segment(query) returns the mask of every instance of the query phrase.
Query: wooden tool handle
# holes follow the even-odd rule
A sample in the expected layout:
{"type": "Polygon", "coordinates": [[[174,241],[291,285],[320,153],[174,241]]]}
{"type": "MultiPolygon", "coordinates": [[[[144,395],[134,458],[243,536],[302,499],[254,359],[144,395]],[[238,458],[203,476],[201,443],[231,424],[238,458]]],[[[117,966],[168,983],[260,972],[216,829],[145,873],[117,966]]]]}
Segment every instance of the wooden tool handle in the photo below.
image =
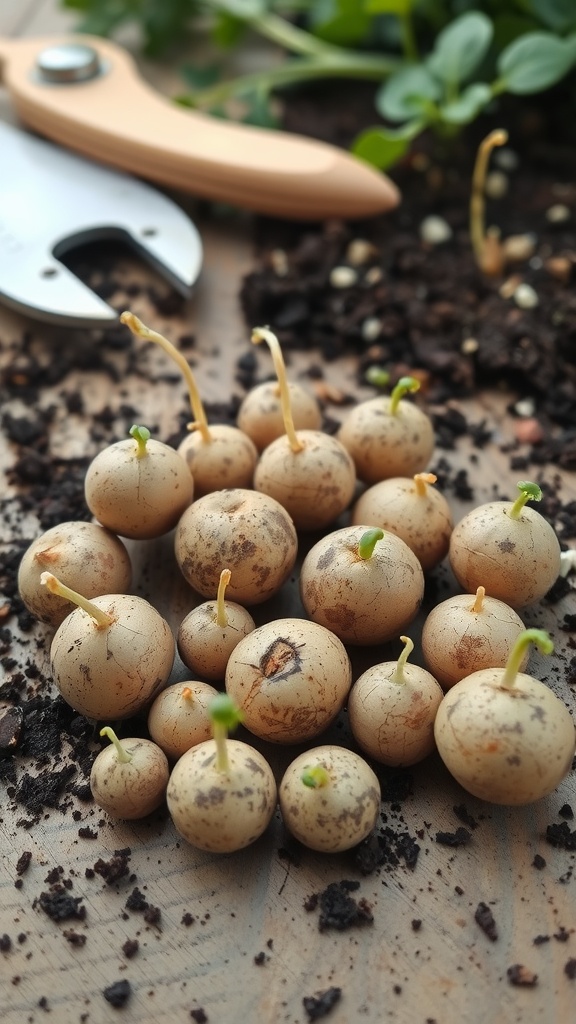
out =
{"type": "Polygon", "coordinates": [[[0,40],[0,61],[3,66],[3,78],[19,118],[33,129],[74,150],[156,182],[212,199],[220,200],[268,214],[300,219],[359,218],[379,213],[396,206],[400,198],[396,187],[382,174],[338,148],[300,136],[227,122],[183,109],[156,92],[141,79],[131,57],[114,43],[97,37],[77,36],[70,38],[0,40]],[[38,71],[38,57],[49,48],[74,43],[92,48],[96,53],[101,72],[85,81],[47,82],[38,71]]]}

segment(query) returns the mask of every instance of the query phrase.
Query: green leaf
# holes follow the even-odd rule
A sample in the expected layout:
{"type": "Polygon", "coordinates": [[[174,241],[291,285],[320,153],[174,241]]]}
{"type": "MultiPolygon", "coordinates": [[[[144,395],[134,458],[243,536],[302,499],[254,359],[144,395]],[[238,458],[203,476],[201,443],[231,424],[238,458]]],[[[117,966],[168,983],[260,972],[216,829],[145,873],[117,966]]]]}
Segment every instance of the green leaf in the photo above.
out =
{"type": "Polygon", "coordinates": [[[486,83],[475,83],[468,86],[456,100],[440,106],[440,113],[443,121],[450,124],[461,125],[471,122],[480,112],[492,98],[492,91],[486,83]]]}
{"type": "Polygon", "coordinates": [[[194,90],[199,90],[210,87],[218,81],[220,74],[220,69],[215,65],[201,67],[187,64],[180,67],[180,73],[186,84],[194,90]]]}
{"type": "Polygon", "coordinates": [[[422,121],[415,120],[397,130],[384,128],[369,129],[360,134],[353,143],[352,151],[355,155],[380,169],[385,170],[394,164],[406,153],[413,138],[422,131],[425,126],[422,121]]]}
{"type": "Polygon", "coordinates": [[[378,91],[375,98],[375,104],[378,111],[383,117],[392,121],[403,121],[422,115],[425,100],[435,102],[441,98],[442,90],[439,83],[424,65],[413,65],[402,69],[391,76],[378,91]]]}
{"type": "Polygon", "coordinates": [[[220,12],[217,16],[211,34],[212,38],[215,44],[223,49],[228,49],[237,46],[246,32],[246,23],[240,19],[224,12],[220,12]]]}
{"type": "Polygon", "coordinates": [[[310,28],[316,36],[328,42],[345,46],[352,46],[363,41],[370,27],[371,21],[370,15],[359,8],[358,0],[321,0],[312,5],[309,17],[310,28]]]}
{"type": "Polygon", "coordinates": [[[456,85],[467,80],[480,64],[484,58],[492,41],[493,31],[492,23],[487,16],[478,11],[473,11],[462,15],[440,32],[436,39],[433,51],[426,61],[428,69],[440,80],[452,85],[456,85]]]}
{"type": "Polygon", "coordinates": [[[499,58],[497,66],[501,78],[498,84],[499,90],[521,95],[534,93],[547,89],[565,76],[575,60],[575,47],[569,40],[562,40],[550,33],[534,32],[522,36],[504,50],[499,58]]]}
{"type": "Polygon", "coordinates": [[[385,14],[405,17],[410,14],[414,5],[414,0],[365,0],[364,9],[367,13],[374,15],[385,14]]]}
{"type": "Polygon", "coordinates": [[[546,25],[550,28],[560,33],[564,33],[573,28],[576,28],[576,5],[574,0],[531,0],[531,7],[535,15],[546,25]]]}

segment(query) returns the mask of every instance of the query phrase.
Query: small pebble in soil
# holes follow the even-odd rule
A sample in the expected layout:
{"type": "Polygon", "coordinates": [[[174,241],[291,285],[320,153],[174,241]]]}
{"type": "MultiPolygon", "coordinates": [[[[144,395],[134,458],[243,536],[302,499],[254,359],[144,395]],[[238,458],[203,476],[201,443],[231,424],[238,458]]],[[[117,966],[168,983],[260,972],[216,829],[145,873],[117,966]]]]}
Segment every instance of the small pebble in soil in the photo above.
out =
{"type": "Polygon", "coordinates": [[[546,218],[549,223],[556,224],[564,223],[570,219],[571,213],[569,207],[562,203],[560,203],[551,205],[546,211],[546,218]]]}
{"type": "Polygon", "coordinates": [[[123,979],[112,984],[103,990],[104,997],[109,1004],[117,1009],[124,1007],[131,995],[131,986],[129,980],[123,979]]]}
{"type": "Polygon", "coordinates": [[[423,241],[430,245],[436,245],[441,244],[449,240],[452,236],[452,229],[445,219],[439,216],[431,215],[423,219],[420,225],[420,235],[423,241]]]}
{"type": "Polygon", "coordinates": [[[512,296],[517,306],[522,309],[527,310],[535,308],[539,302],[538,294],[532,286],[524,282],[517,285],[512,296]]]}

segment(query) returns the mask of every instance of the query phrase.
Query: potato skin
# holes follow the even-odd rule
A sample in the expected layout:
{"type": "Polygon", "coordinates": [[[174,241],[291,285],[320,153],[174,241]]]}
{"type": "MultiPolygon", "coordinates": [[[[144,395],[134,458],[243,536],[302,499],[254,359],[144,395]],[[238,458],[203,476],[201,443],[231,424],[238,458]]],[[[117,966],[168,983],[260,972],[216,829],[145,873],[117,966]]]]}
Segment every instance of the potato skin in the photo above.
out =
{"type": "Polygon", "coordinates": [[[273,773],[267,761],[256,749],[241,741],[228,739],[226,743],[230,770],[220,773],[216,767],[216,745],[212,739],[190,749],[177,762],[171,774],[167,790],[168,807],[177,831],[192,845],[203,850],[222,853],[236,851],[253,843],[266,829],[276,808],[277,790],[273,773]]]}
{"type": "Polygon", "coordinates": [[[396,414],[390,414],[391,397],[377,397],[358,404],[346,417],[336,436],[350,453],[354,461],[358,478],[369,485],[391,477],[405,476],[410,477],[426,468],[432,456],[435,444],[434,432],[431,420],[415,403],[404,400],[399,401],[396,414]]]}
{"type": "Polygon", "coordinates": [[[358,555],[358,544],[369,526],[356,525],[332,532],[320,540],[309,552],[303,562],[300,575],[300,594],[307,613],[312,620],[333,631],[343,642],[358,645],[372,645],[382,643],[398,636],[417,614],[424,594],[424,578],[420,562],[404,541],[390,533],[385,533],[383,539],[377,542],[372,556],[365,560],[358,555]]]}
{"type": "Polygon", "coordinates": [[[435,750],[434,722],[443,694],[441,687],[433,676],[423,668],[409,663],[403,666],[403,683],[395,683],[392,678],[397,668],[397,662],[385,662],[371,667],[359,677],[353,685],[348,699],[348,713],[352,732],[362,751],[380,763],[395,767],[409,766],[422,760],[435,750]]]}
{"type": "Polygon", "coordinates": [[[453,525],[451,511],[444,495],[433,487],[427,486],[423,495],[419,493],[413,478],[395,477],[380,482],[367,489],[356,502],[352,510],[351,521],[353,525],[367,523],[393,533],[404,541],[416,555],[424,571],[431,569],[444,559],[448,551],[453,525]]]}
{"type": "Polygon", "coordinates": [[[311,849],[326,853],[335,853],[350,849],[366,838],[376,825],[380,811],[381,792],[377,777],[363,758],[349,749],[333,745],[322,745],[304,752],[289,765],[279,785],[280,808],[286,826],[295,838],[311,849]],[[329,777],[328,785],[316,788],[308,787],[300,780],[305,767],[318,765],[325,769],[329,777]]]}
{"type": "Polygon", "coordinates": [[[85,477],[85,498],[91,512],[100,523],[121,536],[133,539],[151,539],[169,532],[176,524],[185,508],[193,501],[194,483],[185,462],[175,449],[154,439],[149,439],[146,444],[146,454],[141,457],[137,456],[138,445],[134,439],[130,438],[104,448],[90,463],[85,477]]]}
{"type": "MultiPolygon", "coordinates": [[[[263,451],[270,443],[285,433],[285,428],[280,399],[278,381],[266,381],[252,388],[245,396],[238,411],[237,424],[252,440],[259,452],[263,451]]],[[[298,384],[288,383],[292,416],[295,429],[320,430],[322,423],[322,414],[316,398],[298,384]]]]}
{"type": "Polygon", "coordinates": [[[18,573],[19,593],[29,611],[42,621],[57,627],[76,606],[73,602],[51,593],[40,581],[42,571],[50,571],[71,588],[89,599],[111,593],[124,593],[130,589],[132,568],[126,547],[116,535],[101,525],[82,521],[70,521],[49,529],[33,541],[21,560],[18,573]]]}
{"type": "Polygon", "coordinates": [[[214,687],[204,682],[195,680],[172,684],[158,694],[149,710],[148,717],[148,729],[153,740],[169,758],[176,760],[192,747],[212,737],[212,723],[208,711],[209,705],[218,692],[214,687]],[[183,692],[187,687],[192,692],[189,698],[183,696],[183,692]]]}
{"type": "Polygon", "coordinates": [[[288,512],[299,530],[320,530],[331,524],[350,504],[355,490],[356,476],[354,462],[345,447],[334,437],[319,431],[299,430],[297,436],[304,448],[294,453],[285,435],[276,439],[262,453],[254,474],[254,488],[275,498],[288,512]]]}
{"type": "Polygon", "coordinates": [[[148,704],[166,683],[172,669],[175,652],[175,642],[168,624],[144,598],[128,595],[106,595],[94,599],[93,604],[116,619],[109,628],[99,628],[92,617],[80,608],[76,608],[60,625],[52,641],[50,656],[53,676],[61,695],[75,710],[89,718],[110,721],[131,717],[148,704]]]}
{"type": "MultiPolygon", "coordinates": [[[[480,612],[472,610],[477,596],[470,594],[454,595],[431,610],[424,623],[421,640],[422,651],[427,666],[445,691],[472,672],[486,668],[505,667],[514,644],[526,627],[515,611],[507,604],[495,598],[484,596],[480,612]]],[[[519,668],[524,669],[531,653],[527,650],[519,668]]]]}
{"type": "Polygon", "coordinates": [[[199,430],[189,433],[180,444],[177,450],[179,455],[184,459],[193,478],[196,498],[224,488],[251,487],[259,452],[248,435],[234,426],[223,424],[216,424],[209,427],[211,442],[205,442],[199,430]]]}
{"type": "Polygon", "coordinates": [[[92,766],[90,780],[91,791],[96,803],[112,817],[124,820],[133,820],[143,818],[159,807],[164,801],[169,775],[168,761],[162,750],[154,742],[139,738],[122,739],[122,748],[132,756],[128,763],[119,761],[114,745],[107,746],[99,753],[92,766]]]}
{"type": "Polygon", "coordinates": [[[484,586],[488,594],[505,602],[515,608],[521,608],[540,600],[554,584],[560,572],[560,545],[553,528],[535,509],[525,506],[517,518],[512,518],[509,513],[513,506],[513,501],[487,503],[472,510],[455,526],[450,540],[449,559],[452,570],[462,588],[468,592],[475,592],[478,586],[484,586]]]}
{"type": "Polygon", "coordinates": [[[496,804],[521,805],[536,801],[553,791],[570,769],[575,748],[575,731],[572,717],[565,706],[546,685],[523,673],[517,673],[513,687],[509,689],[500,686],[503,669],[490,669],[473,673],[456,684],[445,694],[437,713],[434,730],[438,751],[448,770],[465,789],[476,797],[496,804]]]}
{"type": "Polygon", "coordinates": [[[296,558],[298,543],[295,527],[286,510],[273,498],[248,489],[232,488],[203,496],[187,509],[178,523],[175,538],[176,559],[187,582],[204,597],[212,599],[217,592],[222,568],[231,569],[231,579],[226,592],[229,599],[243,605],[257,604],[265,601],[279,590],[293,568],[296,558]]]}
{"type": "Polygon", "coordinates": [[[228,693],[244,713],[243,723],[254,735],[279,743],[296,743],[306,741],[316,736],[330,724],[343,706],[352,682],[351,663],[345,648],[337,636],[325,627],[302,619],[288,618],[271,621],[256,629],[240,642],[230,656],[226,672],[225,685],[228,693]]]}

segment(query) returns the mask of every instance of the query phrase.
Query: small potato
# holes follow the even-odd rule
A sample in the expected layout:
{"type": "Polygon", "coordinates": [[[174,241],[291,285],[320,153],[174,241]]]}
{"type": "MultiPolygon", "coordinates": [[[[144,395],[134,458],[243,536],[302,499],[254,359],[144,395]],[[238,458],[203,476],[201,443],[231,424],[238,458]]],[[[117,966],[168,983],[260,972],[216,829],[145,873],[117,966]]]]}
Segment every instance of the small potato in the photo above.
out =
{"type": "Polygon", "coordinates": [[[18,571],[18,586],[21,599],[32,614],[45,623],[57,627],[75,607],[71,601],[48,592],[39,579],[43,571],[50,571],[63,580],[68,586],[90,598],[112,593],[123,593],[130,589],[132,571],[131,562],[125,546],[116,535],[98,524],[80,521],[70,521],[51,528],[34,540],[23,556],[18,571]]]}
{"type": "MultiPolygon", "coordinates": [[[[476,595],[465,594],[455,595],[435,607],[426,618],[423,628],[421,640],[423,654],[427,666],[445,691],[461,679],[475,671],[485,668],[505,667],[514,644],[525,628],[524,623],[512,608],[503,602],[484,595],[484,588],[480,586],[476,595]]],[[[529,655],[528,649],[520,667],[525,668],[529,655]]]]}
{"type": "Polygon", "coordinates": [[[286,826],[296,839],[311,849],[326,853],[336,853],[351,849],[368,836],[377,823],[381,806],[380,786],[376,775],[362,757],[346,748],[333,745],[324,745],[305,751],[289,765],[280,783],[279,794],[280,809],[286,826]]]}
{"type": "Polygon", "coordinates": [[[294,524],[285,509],[274,499],[255,491],[239,488],[210,493],[199,499],[185,511],[177,527],[175,539],[176,559],[187,582],[204,597],[211,598],[217,593],[222,567],[227,566],[232,573],[227,592],[230,599],[242,605],[262,603],[278,591],[289,575],[295,563],[298,543],[294,524]]]}
{"type": "Polygon", "coordinates": [[[433,474],[417,474],[411,479],[404,477],[396,477],[381,481],[366,490],[353,507],[351,521],[353,525],[366,523],[392,533],[401,538],[412,550],[420,562],[424,571],[434,568],[447,555],[453,525],[451,511],[444,495],[427,484],[435,482],[436,478],[433,474]]]}
{"type": "Polygon", "coordinates": [[[410,477],[426,468],[433,454],[435,440],[432,422],[424,412],[410,401],[400,401],[395,414],[391,414],[392,397],[378,397],[360,403],[348,413],[336,435],[355,461],[357,477],[369,485],[391,477],[406,476],[410,477]]]}
{"type": "Polygon", "coordinates": [[[148,740],[139,738],[129,738],[121,740],[121,747],[130,760],[120,760],[114,744],[105,747],[97,756],[92,766],[90,778],[90,786],[95,803],[114,818],[129,820],[144,818],[164,802],[169,776],[169,768],[166,756],[156,744],[148,740]]]}
{"type": "Polygon", "coordinates": [[[196,498],[212,492],[228,488],[251,488],[255,468],[258,458],[258,452],[251,438],[243,431],[233,426],[225,424],[216,424],[209,427],[210,441],[206,441],[199,430],[190,432],[180,444],[177,450],[179,455],[184,459],[193,478],[196,498]]]}
{"type": "Polygon", "coordinates": [[[375,760],[388,766],[405,767],[421,761],[435,750],[434,731],[434,720],[443,695],[440,685],[430,673],[416,665],[404,664],[399,661],[374,665],[361,675],[352,686],[348,702],[348,712],[351,730],[361,749],[375,760]]]}
{"type": "Polygon", "coordinates": [[[549,687],[529,675],[518,673],[512,688],[502,687],[503,669],[495,668],[475,672],[455,684],[445,695],[439,707],[435,723],[435,735],[438,751],[448,770],[465,789],[476,797],[496,804],[521,805],[536,801],[553,791],[570,769],[575,750],[575,731],[571,714],[549,687]]]}
{"type": "MultiPolygon", "coordinates": [[[[247,393],[240,406],[237,419],[237,426],[251,438],[260,453],[270,444],[285,433],[285,427],[282,410],[278,381],[268,381],[254,387],[247,393]]],[[[296,383],[289,383],[288,388],[293,421],[295,429],[320,430],[322,423],[322,414],[316,398],[309,392],[296,383]]]]}
{"type": "Polygon", "coordinates": [[[279,437],[268,446],[261,455],[254,474],[254,488],[276,499],[288,512],[298,530],[316,530],[324,528],[334,521],[348,506],[353,497],[356,481],[354,462],[342,444],[334,437],[317,430],[300,430],[295,434],[302,447],[297,451],[293,450],[287,436],[279,437]]]}
{"type": "Polygon", "coordinates": [[[273,620],[257,628],[239,643],[231,654],[226,672],[225,684],[227,692],[243,712],[243,724],[257,736],[278,743],[299,743],[316,736],[328,726],[342,708],[351,684],[351,667],[348,655],[341,641],[329,630],[318,624],[295,618],[273,620]]]}
{"type": "Polygon", "coordinates": [[[560,545],[552,526],[533,508],[525,506],[515,519],[510,515],[515,503],[503,501],[484,504],[472,510],[454,528],[450,542],[449,559],[452,570],[463,589],[473,594],[479,586],[484,586],[489,594],[515,608],[521,608],[540,600],[557,580],[560,570],[560,545]]]}
{"type": "Polygon", "coordinates": [[[170,758],[177,759],[192,747],[211,738],[212,734],[212,723],[208,711],[210,703],[218,691],[207,683],[199,681],[187,681],[173,684],[161,691],[155,699],[148,713],[148,729],[153,740],[170,758]]]}
{"type": "Polygon", "coordinates": [[[63,698],[79,713],[96,720],[116,720],[133,716],[148,704],[166,683],[172,669],[175,652],[175,642],[168,623],[145,599],[129,595],[104,595],[93,600],[92,604],[114,620],[109,626],[100,626],[83,608],[76,608],[59,626],[51,643],[50,658],[54,680],[63,698]]]}
{"type": "Polygon", "coordinates": [[[265,831],[276,808],[277,792],[274,776],[268,763],[258,751],[246,743],[228,739],[226,743],[228,766],[226,772],[217,769],[217,747],[213,739],[189,749],[177,762],[170,777],[167,792],[168,807],[176,829],[192,845],[202,850],[220,853],[232,852],[250,845],[265,831]]]}
{"type": "Polygon", "coordinates": [[[360,554],[360,543],[370,527],[357,525],[329,533],[312,547],[303,562],[300,575],[300,591],[303,604],[310,618],[331,630],[346,644],[371,645],[382,643],[397,636],[416,616],[424,594],[424,578],[420,562],[403,540],[391,533],[385,533],[377,542],[370,557],[363,558],[360,554]]]}
{"type": "Polygon", "coordinates": [[[224,679],[227,663],[230,655],[239,642],[255,628],[255,621],[247,610],[236,602],[225,601],[224,605],[227,620],[225,625],[219,625],[217,617],[217,602],[212,601],[201,604],[188,613],[180,625],[177,636],[177,646],[181,659],[188,668],[207,680],[219,681],[224,679]]]}
{"type": "Polygon", "coordinates": [[[85,498],[91,512],[102,525],[124,537],[135,539],[148,539],[158,537],[170,531],[193,500],[194,484],[186,463],[175,450],[159,441],[148,438],[143,455],[141,445],[132,437],[111,445],[99,453],[89,465],[85,480],[85,498]]]}

